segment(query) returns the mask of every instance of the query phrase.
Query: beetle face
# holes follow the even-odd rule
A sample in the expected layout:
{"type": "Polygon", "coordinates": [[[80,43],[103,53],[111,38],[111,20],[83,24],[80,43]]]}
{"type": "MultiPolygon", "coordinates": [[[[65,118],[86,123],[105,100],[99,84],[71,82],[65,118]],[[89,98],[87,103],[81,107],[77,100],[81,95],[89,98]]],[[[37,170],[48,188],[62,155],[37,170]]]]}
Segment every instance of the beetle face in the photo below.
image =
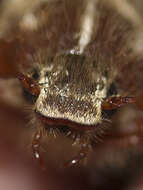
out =
{"type": "Polygon", "coordinates": [[[90,58],[86,58],[85,56],[71,55],[57,55],[53,60],[53,61],[46,64],[44,66],[39,72],[39,80],[38,82],[40,86],[40,94],[36,102],[35,110],[40,114],[50,119],[55,119],[67,120],[74,123],[86,125],[95,125],[101,122],[102,118],[101,117],[101,103],[104,97],[106,99],[107,89],[107,78],[104,76],[105,70],[101,72],[94,60],[90,58]]]}

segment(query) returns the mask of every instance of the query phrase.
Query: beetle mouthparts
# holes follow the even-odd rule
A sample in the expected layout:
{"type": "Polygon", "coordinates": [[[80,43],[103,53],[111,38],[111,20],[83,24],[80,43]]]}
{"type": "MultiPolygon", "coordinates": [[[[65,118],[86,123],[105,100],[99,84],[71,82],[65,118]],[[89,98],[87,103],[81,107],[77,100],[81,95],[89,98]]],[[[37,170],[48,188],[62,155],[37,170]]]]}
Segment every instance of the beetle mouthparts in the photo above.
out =
{"type": "Polygon", "coordinates": [[[44,123],[50,126],[51,128],[51,126],[56,127],[66,126],[72,129],[79,130],[93,130],[93,128],[97,128],[99,124],[99,123],[94,124],[96,125],[88,125],[80,123],[78,123],[74,121],[69,120],[65,118],[57,118],[47,117],[43,115],[39,112],[36,110],[35,109],[35,113],[39,120],[40,120],[44,123]]]}

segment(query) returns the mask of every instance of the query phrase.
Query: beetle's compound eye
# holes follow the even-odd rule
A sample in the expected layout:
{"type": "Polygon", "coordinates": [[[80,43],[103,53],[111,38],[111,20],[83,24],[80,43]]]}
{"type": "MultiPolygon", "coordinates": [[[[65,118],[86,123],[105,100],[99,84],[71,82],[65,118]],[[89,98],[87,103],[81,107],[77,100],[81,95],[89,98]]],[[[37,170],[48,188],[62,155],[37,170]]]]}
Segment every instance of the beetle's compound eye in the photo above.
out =
{"type": "Polygon", "coordinates": [[[32,79],[36,81],[38,80],[40,75],[38,74],[40,73],[36,70],[38,69],[34,69],[32,73],[32,79]]]}
{"type": "Polygon", "coordinates": [[[17,77],[19,80],[24,90],[24,95],[26,99],[27,100],[31,102],[32,103],[36,101],[34,100],[38,98],[36,97],[38,97],[40,93],[40,89],[38,83],[34,81],[34,80],[27,76],[21,73],[20,72],[17,76],[17,77]]]}
{"type": "Polygon", "coordinates": [[[115,84],[116,83],[111,83],[111,84],[107,92],[107,97],[113,96],[114,94],[114,96],[118,94],[117,88],[115,84]]]}

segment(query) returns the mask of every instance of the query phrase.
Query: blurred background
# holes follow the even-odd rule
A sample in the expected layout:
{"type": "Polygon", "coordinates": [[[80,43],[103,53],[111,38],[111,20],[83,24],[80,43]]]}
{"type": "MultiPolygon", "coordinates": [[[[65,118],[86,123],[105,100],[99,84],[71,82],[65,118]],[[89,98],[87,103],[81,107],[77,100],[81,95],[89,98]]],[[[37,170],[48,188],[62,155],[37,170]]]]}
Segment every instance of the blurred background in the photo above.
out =
{"type": "MultiPolygon", "coordinates": [[[[32,106],[27,104],[23,96],[21,86],[15,76],[21,67],[26,68],[32,65],[32,56],[34,51],[40,49],[46,49],[47,55],[53,55],[64,50],[69,50],[76,46],[78,40],[82,17],[88,1],[78,0],[35,0],[34,2],[30,0],[1,0],[0,3],[0,189],[11,190],[31,190],[48,189],[52,190],[61,189],[103,190],[114,189],[138,190],[143,189],[143,151],[142,147],[143,133],[143,105],[142,101],[143,97],[142,92],[143,88],[142,83],[142,64],[143,38],[142,34],[143,6],[142,0],[130,0],[126,1],[130,9],[135,11],[140,21],[132,19],[125,14],[126,11],[120,11],[120,5],[124,9],[120,1],[114,0],[110,0],[108,4],[106,0],[102,2],[109,8],[110,13],[114,12],[118,14],[126,24],[131,26],[131,37],[126,35],[126,40],[133,50],[134,57],[137,57],[137,63],[133,62],[125,67],[119,81],[126,90],[126,95],[130,90],[130,86],[135,87],[135,94],[137,94],[137,106],[133,105],[127,106],[118,110],[112,117],[112,123],[104,135],[99,138],[93,148],[93,152],[89,153],[87,164],[71,168],[61,168],[62,164],[77,154],[80,147],[71,147],[72,141],[64,137],[59,137],[55,139],[45,136],[41,143],[41,153],[48,169],[42,170],[38,162],[35,161],[32,154],[31,145],[34,129],[34,125],[30,121],[32,117],[32,106]],[[134,44],[130,43],[132,38],[134,44]]],[[[95,43],[94,39],[96,29],[93,29],[93,36],[91,42],[86,50],[87,54],[94,55],[94,49],[95,43]]],[[[103,12],[99,11],[95,15],[102,16],[103,12]]],[[[112,25],[120,26],[117,22],[112,25]]]]}

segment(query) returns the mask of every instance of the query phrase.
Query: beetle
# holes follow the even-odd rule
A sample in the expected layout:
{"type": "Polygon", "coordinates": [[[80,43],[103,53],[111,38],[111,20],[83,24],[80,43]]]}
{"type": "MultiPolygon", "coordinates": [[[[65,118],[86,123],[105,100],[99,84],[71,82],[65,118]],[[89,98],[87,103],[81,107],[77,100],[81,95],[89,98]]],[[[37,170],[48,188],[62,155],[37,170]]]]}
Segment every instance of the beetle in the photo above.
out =
{"type": "Polygon", "coordinates": [[[41,126],[47,129],[47,131],[52,130],[52,131],[57,130],[61,133],[69,137],[74,138],[75,143],[80,140],[81,149],[78,155],[66,163],[65,166],[72,166],[81,162],[88,155],[88,151],[92,148],[92,143],[98,134],[102,129],[103,122],[104,123],[110,124],[110,115],[108,119],[108,110],[115,110],[127,104],[134,104],[137,99],[133,96],[122,96],[122,89],[118,86],[116,78],[121,74],[122,69],[132,62],[137,62],[137,57],[132,56],[133,52],[131,49],[129,44],[125,42],[126,36],[131,34],[132,29],[131,25],[127,23],[116,13],[112,13],[112,11],[106,7],[99,5],[101,13],[98,23],[100,25],[92,31],[93,27],[93,20],[94,16],[93,9],[89,15],[89,9],[94,1],[90,1],[86,7],[84,16],[82,22],[81,31],[81,35],[78,42],[79,46],[64,52],[57,53],[53,56],[49,56],[45,48],[39,48],[33,53],[32,57],[33,67],[28,71],[21,70],[17,75],[18,78],[23,88],[23,92],[25,99],[34,105],[32,110],[36,119],[41,121],[41,125],[36,132],[33,139],[32,146],[34,157],[42,163],[42,161],[39,150],[40,146],[40,142],[42,137],[41,126]],[[96,30],[94,39],[91,40],[92,32],[96,30]],[[89,31],[86,31],[85,26],[89,27],[89,31]],[[89,17],[89,21],[87,25],[88,15],[89,17]]]}
{"type": "MultiPolygon", "coordinates": [[[[102,115],[107,110],[113,110],[118,108],[126,104],[135,103],[135,97],[123,97],[119,96],[116,92],[112,90],[113,84],[109,76],[107,78],[107,68],[104,66],[102,69],[101,64],[95,63],[95,60],[82,55],[61,54],[49,59],[49,57],[45,60],[46,64],[38,66],[43,69],[38,68],[34,68],[33,72],[26,75],[20,73],[18,77],[25,91],[25,95],[27,96],[30,101],[34,102],[34,112],[36,117],[41,120],[44,125],[49,130],[57,130],[67,136],[71,137],[74,132],[74,137],[75,143],[80,137],[81,150],[77,158],[73,158],[67,165],[71,165],[77,163],[85,157],[87,153],[90,148],[91,144],[95,137],[102,128],[103,122],[110,122],[110,120],[102,115]]],[[[42,137],[41,131],[39,129],[35,135],[33,141],[32,146],[35,157],[41,160],[39,151],[40,141],[42,137]]]]}

